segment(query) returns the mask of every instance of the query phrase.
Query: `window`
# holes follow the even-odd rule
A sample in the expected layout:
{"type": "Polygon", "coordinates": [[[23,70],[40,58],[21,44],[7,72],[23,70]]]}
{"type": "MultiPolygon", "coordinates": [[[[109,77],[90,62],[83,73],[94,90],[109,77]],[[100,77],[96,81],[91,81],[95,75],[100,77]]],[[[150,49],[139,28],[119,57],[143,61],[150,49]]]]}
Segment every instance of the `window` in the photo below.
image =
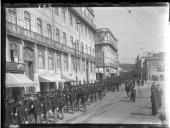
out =
{"type": "Polygon", "coordinates": [[[108,36],[106,34],[104,37],[105,42],[106,41],[108,41],[108,36]]]}
{"type": "Polygon", "coordinates": [[[82,41],[82,53],[84,53],[84,45],[82,41]]]}
{"type": "Polygon", "coordinates": [[[11,43],[10,46],[10,50],[11,62],[17,62],[15,63],[19,62],[19,49],[18,45],[14,44],[16,43],[11,43]]]}
{"type": "Polygon", "coordinates": [[[63,8],[62,7],[61,14],[63,21],[65,21],[65,8],[63,8]]]}
{"type": "Polygon", "coordinates": [[[72,71],[75,71],[75,61],[73,57],[71,59],[71,67],[72,71]]]}
{"type": "Polygon", "coordinates": [[[64,71],[68,70],[68,57],[65,56],[64,59],[64,71]]]}
{"type": "Polygon", "coordinates": [[[58,17],[59,15],[59,13],[58,8],[55,8],[55,13],[58,17]]]}
{"type": "Polygon", "coordinates": [[[88,53],[88,47],[86,43],[86,53],[88,53]]]}
{"type": "Polygon", "coordinates": [[[77,59],[77,66],[79,72],[80,70],[80,59],[77,59]]]}
{"type": "Polygon", "coordinates": [[[92,62],[90,62],[91,73],[93,71],[92,66],[92,62]]]}
{"type": "Polygon", "coordinates": [[[16,15],[16,9],[14,8],[10,8],[9,11],[9,21],[12,23],[16,24],[17,20],[16,15]]]}
{"type": "Polygon", "coordinates": [[[73,38],[74,37],[70,36],[70,41],[72,48],[73,46],[73,38]]]}
{"type": "Polygon", "coordinates": [[[25,29],[31,30],[31,18],[29,13],[25,11],[24,12],[25,28],[27,28],[25,29]]]}
{"type": "Polygon", "coordinates": [[[77,41],[77,45],[76,48],[79,52],[79,43],[77,41]]]}
{"type": "Polygon", "coordinates": [[[44,56],[44,52],[39,50],[38,53],[38,67],[41,68],[45,68],[45,61],[44,56]]]}
{"type": "Polygon", "coordinates": [[[37,25],[38,33],[42,35],[42,20],[38,18],[37,19],[37,25]]]}
{"type": "Polygon", "coordinates": [[[81,25],[82,35],[83,33],[83,25],[81,25]]]}
{"type": "Polygon", "coordinates": [[[47,24],[47,37],[52,38],[52,29],[50,24],[47,24]]]}
{"type": "Polygon", "coordinates": [[[66,44],[66,34],[67,33],[63,32],[63,44],[67,45],[66,44]]]}
{"type": "Polygon", "coordinates": [[[85,32],[87,37],[87,28],[85,26],[85,32]]]}
{"type": "Polygon", "coordinates": [[[54,70],[54,58],[53,54],[49,53],[48,56],[48,69],[52,70],[53,68],[54,70]]]}
{"type": "Polygon", "coordinates": [[[91,47],[89,47],[90,54],[91,56],[91,47]]]}
{"type": "Polygon", "coordinates": [[[59,55],[55,56],[57,57],[56,59],[57,63],[56,61],[56,67],[59,69],[61,69],[61,56],[59,55]]]}
{"type": "Polygon", "coordinates": [[[85,72],[85,62],[86,61],[82,60],[82,71],[85,72]]]}
{"type": "Polygon", "coordinates": [[[106,57],[106,62],[109,63],[110,62],[110,58],[108,57],[106,57]]]}
{"type": "Polygon", "coordinates": [[[76,27],[76,29],[78,33],[78,21],[77,20],[75,21],[76,27]]]}
{"type": "Polygon", "coordinates": [[[60,29],[56,28],[56,41],[58,41],[59,43],[60,39],[60,35],[59,30],[60,29]]]}
{"type": "Polygon", "coordinates": [[[71,12],[69,16],[70,16],[70,25],[73,26],[73,18],[71,14],[71,12]]]}

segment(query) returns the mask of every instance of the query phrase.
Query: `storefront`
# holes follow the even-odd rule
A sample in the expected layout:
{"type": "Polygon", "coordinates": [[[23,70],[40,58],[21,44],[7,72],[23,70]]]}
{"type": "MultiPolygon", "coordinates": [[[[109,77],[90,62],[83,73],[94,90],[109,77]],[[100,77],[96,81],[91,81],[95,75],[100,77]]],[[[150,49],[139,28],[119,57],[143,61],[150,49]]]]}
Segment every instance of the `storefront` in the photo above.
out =
{"type": "Polygon", "coordinates": [[[14,98],[16,101],[18,98],[19,97],[24,97],[25,94],[29,94],[33,95],[36,91],[35,90],[36,86],[37,86],[39,85],[35,83],[26,76],[24,74],[18,73],[6,73],[6,96],[14,98]]]}
{"type": "Polygon", "coordinates": [[[33,81],[26,76],[25,71],[25,64],[23,63],[7,62],[6,63],[6,79],[5,83],[6,91],[6,96],[15,98],[17,100],[18,97],[22,97],[26,94],[31,94],[33,95],[36,91],[36,87],[39,85],[33,81]]]}
{"type": "Polygon", "coordinates": [[[46,92],[50,92],[60,88],[63,88],[64,84],[64,80],[55,75],[52,76],[48,75],[50,76],[45,75],[47,76],[43,75],[41,75],[39,76],[40,88],[40,92],[42,93],[46,92]]]}

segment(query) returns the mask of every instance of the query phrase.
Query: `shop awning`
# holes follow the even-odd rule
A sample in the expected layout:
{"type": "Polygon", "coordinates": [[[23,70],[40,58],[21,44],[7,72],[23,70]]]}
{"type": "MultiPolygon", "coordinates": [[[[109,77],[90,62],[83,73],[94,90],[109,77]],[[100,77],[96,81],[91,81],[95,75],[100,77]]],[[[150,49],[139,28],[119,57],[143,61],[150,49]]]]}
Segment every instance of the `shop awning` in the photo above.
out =
{"type": "Polygon", "coordinates": [[[7,88],[12,87],[20,87],[33,86],[37,86],[38,84],[31,80],[26,76],[24,74],[10,73],[6,73],[6,86],[7,88]]]}
{"type": "Polygon", "coordinates": [[[57,76],[39,76],[39,81],[42,82],[64,82],[65,80],[60,78],[57,76]]]}
{"type": "Polygon", "coordinates": [[[67,77],[67,76],[62,75],[62,79],[64,79],[66,83],[67,82],[75,81],[75,79],[67,77]]]}

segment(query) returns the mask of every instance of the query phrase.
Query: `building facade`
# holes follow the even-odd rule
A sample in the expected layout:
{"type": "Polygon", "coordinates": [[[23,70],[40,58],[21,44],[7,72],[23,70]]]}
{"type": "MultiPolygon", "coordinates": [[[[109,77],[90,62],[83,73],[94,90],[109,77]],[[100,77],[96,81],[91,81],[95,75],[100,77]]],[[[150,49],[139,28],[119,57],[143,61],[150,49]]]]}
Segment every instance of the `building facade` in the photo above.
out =
{"type": "Polygon", "coordinates": [[[56,87],[58,88],[62,82],[69,81],[89,82],[93,82],[96,80],[95,69],[95,50],[94,35],[96,28],[95,24],[93,23],[94,13],[92,8],[86,7],[54,7],[50,8],[7,8],[6,11],[6,61],[7,63],[16,65],[20,64],[24,65],[24,75],[34,82],[39,84],[36,87],[36,91],[50,90],[56,87]]]}
{"type": "Polygon", "coordinates": [[[118,76],[118,54],[117,41],[118,41],[112,33],[108,28],[101,28],[96,30],[95,39],[95,45],[96,59],[97,57],[96,64],[96,78],[99,80],[118,76]]]}
{"type": "Polygon", "coordinates": [[[147,76],[145,77],[150,80],[150,79],[163,80],[164,80],[165,74],[164,75],[165,71],[165,59],[164,52],[158,52],[160,53],[148,54],[143,63],[143,69],[142,74],[144,75],[143,77],[147,76]]]}

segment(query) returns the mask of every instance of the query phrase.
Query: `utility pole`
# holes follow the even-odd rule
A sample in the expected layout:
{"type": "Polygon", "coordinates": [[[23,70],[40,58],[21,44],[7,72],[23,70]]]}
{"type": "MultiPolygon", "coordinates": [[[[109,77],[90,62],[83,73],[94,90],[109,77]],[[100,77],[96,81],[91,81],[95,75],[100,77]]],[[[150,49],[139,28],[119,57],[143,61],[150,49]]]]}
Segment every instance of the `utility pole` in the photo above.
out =
{"type": "MultiPolygon", "coordinates": [[[[76,82],[78,82],[77,75],[77,55],[76,57],[77,52],[76,47],[76,42],[75,45],[75,52],[76,64],[76,82]]],[[[78,26],[78,31],[79,37],[78,44],[80,41],[80,31],[79,26],[80,28],[79,24],[80,26],[80,22],[76,21],[76,23],[78,26]]]]}
{"type": "Polygon", "coordinates": [[[103,58],[102,56],[103,60],[103,81],[105,77],[104,64],[104,51],[102,52],[103,54],[103,58]]]}

